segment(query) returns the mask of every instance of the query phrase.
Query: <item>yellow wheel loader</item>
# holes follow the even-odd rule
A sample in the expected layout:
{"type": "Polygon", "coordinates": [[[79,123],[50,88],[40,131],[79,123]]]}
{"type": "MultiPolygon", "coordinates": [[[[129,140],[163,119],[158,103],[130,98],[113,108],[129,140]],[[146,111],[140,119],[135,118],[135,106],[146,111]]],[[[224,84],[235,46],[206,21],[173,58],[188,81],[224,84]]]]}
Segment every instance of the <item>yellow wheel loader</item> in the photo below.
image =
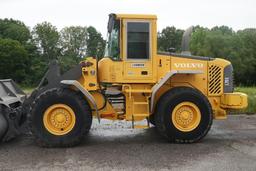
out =
{"type": "Polygon", "coordinates": [[[191,143],[196,142],[203,138],[210,130],[213,119],[225,119],[230,110],[239,110],[247,107],[247,96],[242,93],[234,92],[233,81],[233,69],[231,63],[227,60],[216,58],[196,56],[191,55],[189,51],[189,37],[192,31],[191,27],[184,33],[182,45],[182,52],[178,54],[171,52],[157,52],[157,17],[153,15],[142,15],[110,14],[107,27],[108,33],[105,55],[99,60],[90,56],[65,74],[61,75],[57,64],[54,61],[38,87],[26,101],[29,108],[27,119],[32,133],[39,145],[49,147],[65,147],[79,144],[89,131],[94,117],[100,122],[101,119],[118,120],[125,120],[131,123],[131,128],[148,128],[154,125],[160,134],[170,142],[183,143],[191,143]],[[140,124],[142,120],[147,121],[145,125],[140,124]]]}

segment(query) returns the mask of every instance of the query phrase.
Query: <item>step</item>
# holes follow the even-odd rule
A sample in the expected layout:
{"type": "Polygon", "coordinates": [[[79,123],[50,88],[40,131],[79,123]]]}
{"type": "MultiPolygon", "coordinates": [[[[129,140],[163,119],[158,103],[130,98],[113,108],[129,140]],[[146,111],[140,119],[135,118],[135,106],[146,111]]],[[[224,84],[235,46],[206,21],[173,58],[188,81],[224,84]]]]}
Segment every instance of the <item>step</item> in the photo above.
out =
{"type": "Polygon", "coordinates": [[[134,128],[139,129],[146,129],[150,127],[147,125],[134,125],[134,128]]]}
{"type": "Polygon", "coordinates": [[[125,89],[125,92],[130,93],[151,93],[152,92],[151,89],[138,90],[134,90],[133,88],[133,90],[125,89]]]}
{"type": "Polygon", "coordinates": [[[148,102],[133,102],[134,105],[148,105],[148,102]]]}
{"type": "Polygon", "coordinates": [[[149,117],[149,114],[134,114],[131,116],[136,117],[149,117]]]}

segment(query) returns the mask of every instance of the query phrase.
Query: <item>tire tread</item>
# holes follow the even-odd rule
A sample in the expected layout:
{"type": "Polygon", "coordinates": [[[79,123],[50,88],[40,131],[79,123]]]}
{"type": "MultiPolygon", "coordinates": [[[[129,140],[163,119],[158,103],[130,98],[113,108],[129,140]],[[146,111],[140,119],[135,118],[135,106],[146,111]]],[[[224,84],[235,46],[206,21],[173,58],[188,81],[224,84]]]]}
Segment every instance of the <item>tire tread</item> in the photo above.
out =
{"type": "Polygon", "coordinates": [[[212,115],[212,110],[211,105],[207,98],[199,91],[198,90],[187,87],[177,87],[170,90],[160,97],[160,98],[157,105],[155,116],[155,123],[156,127],[160,134],[166,138],[171,142],[184,144],[197,142],[206,136],[210,129],[212,125],[213,116],[212,115]],[[191,93],[195,95],[200,97],[205,103],[207,105],[208,111],[210,115],[209,123],[208,123],[207,127],[202,134],[197,137],[196,137],[193,139],[180,139],[176,137],[171,137],[168,135],[168,131],[165,125],[164,114],[163,114],[159,112],[159,108],[161,108],[169,102],[167,101],[174,100],[175,100],[175,97],[185,93],[191,93]]]}
{"type": "Polygon", "coordinates": [[[42,147],[50,147],[48,148],[55,147],[70,147],[75,146],[81,143],[81,142],[85,137],[88,133],[90,129],[92,122],[91,110],[89,105],[85,98],[84,97],[80,92],[76,92],[71,90],[67,88],[54,88],[46,91],[37,96],[30,107],[28,115],[28,121],[29,129],[30,129],[33,136],[34,137],[37,144],[42,147]],[[33,123],[32,116],[36,114],[35,111],[36,105],[40,104],[40,101],[45,98],[46,98],[53,94],[67,94],[70,96],[72,96],[78,99],[79,103],[84,107],[85,113],[90,113],[90,118],[91,119],[85,120],[89,122],[85,123],[83,124],[85,124],[81,130],[82,130],[80,134],[71,141],[60,143],[62,144],[54,144],[51,142],[49,142],[44,139],[40,138],[37,131],[36,132],[34,126],[33,128],[33,123]]]}

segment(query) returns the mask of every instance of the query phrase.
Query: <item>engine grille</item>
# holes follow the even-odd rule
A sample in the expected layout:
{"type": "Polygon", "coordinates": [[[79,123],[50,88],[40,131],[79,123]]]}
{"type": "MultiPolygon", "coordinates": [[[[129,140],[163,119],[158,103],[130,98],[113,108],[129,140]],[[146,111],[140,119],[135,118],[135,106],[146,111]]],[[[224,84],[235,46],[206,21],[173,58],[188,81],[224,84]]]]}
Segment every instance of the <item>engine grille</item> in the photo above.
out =
{"type": "Polygon", "coordinates": [[[220,95],[222,92],[222,81],[223,79],[222,68],[216,65],[210,65],[209,68],[208,81],[209,79],[208,89],[209,95],[220,95]]]}

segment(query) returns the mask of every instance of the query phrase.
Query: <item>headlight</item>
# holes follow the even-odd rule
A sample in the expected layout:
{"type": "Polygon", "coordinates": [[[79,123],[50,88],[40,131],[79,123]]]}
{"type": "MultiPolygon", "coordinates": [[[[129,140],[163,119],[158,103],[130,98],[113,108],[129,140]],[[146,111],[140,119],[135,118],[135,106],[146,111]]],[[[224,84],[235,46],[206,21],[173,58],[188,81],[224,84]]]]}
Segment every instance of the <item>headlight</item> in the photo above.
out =
{"type": "Polygon", "coordinates": [[[233,67],[231,64],[229,65],[224,68],[224,84],[223,82],[224,86],[224,93],[232,93],[234,91],[233,80],[233,67]]]}

